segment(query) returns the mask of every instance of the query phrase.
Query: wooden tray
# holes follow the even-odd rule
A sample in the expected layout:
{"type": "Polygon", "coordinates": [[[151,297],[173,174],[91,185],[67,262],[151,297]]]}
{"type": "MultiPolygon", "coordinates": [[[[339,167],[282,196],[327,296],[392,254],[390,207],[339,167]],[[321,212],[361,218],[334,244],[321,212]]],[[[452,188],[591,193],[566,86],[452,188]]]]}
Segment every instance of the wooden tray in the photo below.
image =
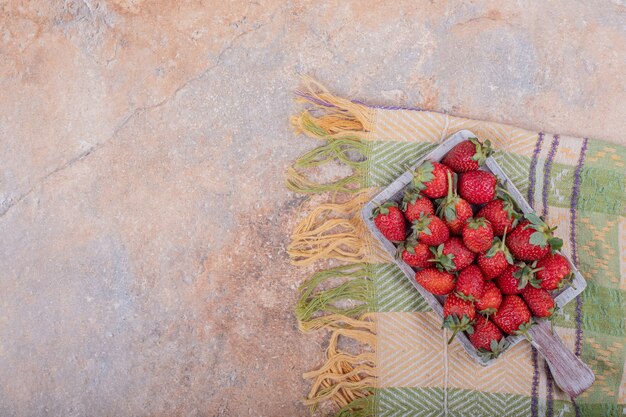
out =
{"type": "MultiPolygon", "coordinates": [[[[435,312],[443,318],[443,297],[438,297],[433,295],[416,282],[414,270],[400,258],[395,257],[396,247],[379,232],[371,218],[372,210],[379,204],[392,200],[400,203],[405,189],[411,183],[414,169],[426,161],[440,161],[454,146],[470,137],[476,137],[473,133],[467,130],[462,130],[450,137],[430,153],[418,161],[408,170],[365,205],[362,210],[362,216],[369,229],[391,256],[396,264],[405,274],[407,278],[435,312]]],[[[489,157],[483,169],[491,172],[496,175],[514,199],[523,213],[529,213],[533,211],[529,204],[493,158],[489,157]]],[[[573,285],[563,290],[554,297],[556,304],[561,308],[581,293],[586,288],[586,281],[567,255],[563,254],[569,261],[575,276],[573,281],[573,285]]],[[[462,345],[467,352],[474,360],[482,365],[487,365],[498,359],[484,360],[478,355],[476,350],[464,333],[459,333],[456,338],[462,345]]],[[[525,339],[524,336],[510,336],[505,337],[509,344],[509,348],[525,339]]],[[[540,333],[533,330],[537,326],[533,326],[530,333],[540,333]]]]}

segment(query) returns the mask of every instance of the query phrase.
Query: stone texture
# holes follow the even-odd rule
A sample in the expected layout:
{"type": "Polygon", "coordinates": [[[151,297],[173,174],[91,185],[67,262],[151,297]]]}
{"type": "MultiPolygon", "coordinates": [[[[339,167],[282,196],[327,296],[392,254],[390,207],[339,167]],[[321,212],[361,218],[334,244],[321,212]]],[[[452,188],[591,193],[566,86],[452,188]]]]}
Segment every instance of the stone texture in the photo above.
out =
{"type": "Polygon", "coordinates": [[[472,117],[626,144],[622,131],[626,117],[626,5],[621,1],[485,2],[403,2],[349,1],[324,2],[263,0],[251,2],[119,0],[0,1],[0,295],[0,414],[4,416],[295,416],[309,413],[300,401],[309,388],[299,375],[322,362],[325,335],[299,335],[292,312],[297,286],[311,271],[290,266],[284,250],[303,198],[284,189],[283,172],[295,157],[316,144],[293,136],[287,119],[296,109],[290,97],[301,73],[314,75],[335,92],[379,104],[417,106],[472,117]]]}

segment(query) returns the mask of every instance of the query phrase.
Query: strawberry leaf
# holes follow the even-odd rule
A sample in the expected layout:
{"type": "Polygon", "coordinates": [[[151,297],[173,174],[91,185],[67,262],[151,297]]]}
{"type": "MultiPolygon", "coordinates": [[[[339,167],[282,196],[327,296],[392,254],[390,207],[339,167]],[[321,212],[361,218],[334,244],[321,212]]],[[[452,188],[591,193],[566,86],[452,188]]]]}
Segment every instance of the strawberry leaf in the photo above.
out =
{"type": "Polygon", "coordinates": [[[487,258],[491,258],[495,256],[498,251],[498,246],[494,244],[486,253],[485,256],[487,258]]]}
{"type": "Polygon", "coordinates": [[[539,246],[543,248],[544,247],[548,244],[548,241],[544,233],[538,231],[533,233],[530,237],[529,241],[531,244],[539,246]]]}
{"type": "Polygon", "coordinates": [[[521,324],[516,331],[512,333],[518,335],[523,335],[530,341],[532,341],[532,337],[530,336],[528,332],[530,329],[534,324],[532,320],[532,318],[529,322],[521,324]]]}
{"type": "Polygon", "coordinates": [[[456,294],[458,298],[459,298],[466,301],[475,301],[475,297],[472,295],[467,295],[462,292],[457,292],[456,294]]]}
{"type": "Polygon", "coordinates": [[[504,251],[505,257],[505,258],[509,264],[513,265],[514,264],[514,260],[509,250],[508,249],[504,251]]]}
{"type": "Polygon", "coordinates": [[[431,161],[427,161],[423,163],[423,164],[416,168],[413,180],[413,184],[416,189],[420,191],[426,188],[426,184],[431,182],[435,178],[434,173],[434,166],[431,161]]]}
{"type": "Polygon", "coordinates": [[[534,225],[541,225],[544,223],[538,215],[534,213],[528,213],[524,214],[524,217],[534,225]]]}
{"type": "Polygon", "coordinates": [[[553,252],[558,251],[562,248],[563,242],[563,240],[557,237],[553,237],[548,240],[548,243],[551,247],[553,252]]]}
{"type": "Polygon", "coordinates": [[[444,210],[444,214],[447,220],[449,221],[453,221],[457,219],[457,215],[456,210],[454,206],[447,206],[444,210]]]}

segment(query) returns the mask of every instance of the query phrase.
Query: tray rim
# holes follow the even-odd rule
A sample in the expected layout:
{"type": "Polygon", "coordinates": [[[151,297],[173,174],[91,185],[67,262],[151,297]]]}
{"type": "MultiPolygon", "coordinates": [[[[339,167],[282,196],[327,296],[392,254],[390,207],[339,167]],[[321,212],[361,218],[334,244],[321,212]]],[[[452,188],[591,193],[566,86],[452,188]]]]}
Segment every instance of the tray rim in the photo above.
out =
{"type": "MultiPolygon", "coordinates": [[[[443,317],[442,297],[435,296],[416,283],[414,269],[396,256],[396,248],[394,244],[386,239],[376,227],[371,217],[372,210],[376,205],[393,199],[409,185],[413,177],[412,172],[427,160],[439,162],[448,151],[461,142],[471,137],[477,137],[474,133],[468,130],[461,130],[443,140],[437,147],[414,163],[396,179],[367,202],[361,210],[361,215],[370,232],[373,234],[413,286],[422,296],[428,304],[442,319],[443,317]]],[[[557,306],[561,308],[582,293],[588,284],[574,264],[568,254],[561,251],[559,253],[567,259],[574,273],[573,285],[566,288],[553,297],[557,306]]],[[[535,212],[530,205],[508,177],[494,158],[490,155],[482,169],[487,169],[496,175],[506,187],[508,192],[513,196],[523,213],[535,212]]],[[[495,359],[485,360],[480,357],[475,348],[464,333],[459,333],[456,338],[461,344],[469,355],[479,364],[486,366],[503,356],[501,355],[495,359]]],[[[505,338],[510,343],[505,351],[526,338],[522,336],[514,336],[510,335],[505,338]]]]}

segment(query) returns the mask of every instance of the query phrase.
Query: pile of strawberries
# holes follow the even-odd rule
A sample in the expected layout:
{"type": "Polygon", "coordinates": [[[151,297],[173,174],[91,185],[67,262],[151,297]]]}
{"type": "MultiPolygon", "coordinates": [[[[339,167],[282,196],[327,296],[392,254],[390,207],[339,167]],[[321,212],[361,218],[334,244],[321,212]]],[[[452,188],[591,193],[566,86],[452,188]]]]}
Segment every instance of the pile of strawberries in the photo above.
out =
{"type": "Polygon", "coordinates": [[[443,325],[453,331],[451,341],[458,332],[464,331],[482,356],[488,359],[496,357],[506,346],[504,334],[522,334],[526,336],[534,318],[551,319],[555,312],[555,304],[551,293],[570,283],[573,276],[569,262],[557,252],[562,247],[562,240],[554,236],[555,227],[549,227],[540,217],[533,213],[522,215],[515,202],[492,173],[479,169],[492,152],[490,142],[481,143],[477,138],[471,138],[454,147],[440,162],[427,161],[416,169],[412,183],[405,192],[401,207],[394,202],[387,202],[373,211],[375,225],[385,237],[397,245],[397,252],[404,262],[416,269],[415,280],[433,295],[445,296],[443,325]]]}

